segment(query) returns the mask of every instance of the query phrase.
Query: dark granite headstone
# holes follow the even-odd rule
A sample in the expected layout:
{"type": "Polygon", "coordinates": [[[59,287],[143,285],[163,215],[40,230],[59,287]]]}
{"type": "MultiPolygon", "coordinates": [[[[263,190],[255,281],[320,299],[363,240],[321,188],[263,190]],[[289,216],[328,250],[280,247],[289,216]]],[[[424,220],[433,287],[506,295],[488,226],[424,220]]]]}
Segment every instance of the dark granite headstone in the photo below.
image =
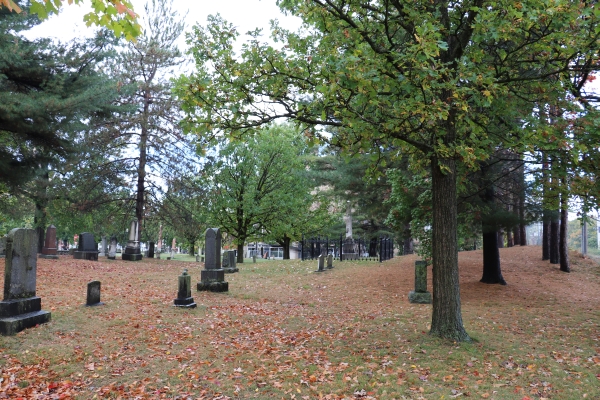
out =
{"type": "Polygon", "coordinates": [[[224,271],[221,267],[221,231],[217,228],[210,228],[206,230],[205,237],[205,261],[204,270],[201,271],[201,280],[197,285],[197,291],[204,291],[223,292],[228,291],[228,283],[224,279],[224,271]]]}
{"type": "Polygon", "coordinates": [[[138,220],[133,220],[130,226],[128,242],[126,247],[122,255],[122,260],[134,261],[138,261],[142,259],[142,255],[139,242],[138,233],[138,220]]]}
{"type": "Polygon", "coordinates": [[[223,253],[223,261],[227,260],[226,267],[224,263],[223,268],[226,274],[227,273],[232,273],[239,272],[239,269],[237,267],[237,260],[236,251],[234,250],[230,250],[223,253]]]}
{"type": "Polygon", "coordinates": [[[47,229],[45,237],[45,242],[40,255],[41,258],[54,259],[58,259],[59,257],[57,253],[56,240],[56,228],[51,224],[47,229]]]}
{"type": "Polygon", "coordinates": [[[101,281],[93,281],[88,283],[87,288],[87,297],[86,306],[97,306],[105,304],[100,301],[101,289],[101,281]]]}
{"type": "Polygon", "coordinates": [[[97,261],[98,257],[97,243],[95,242],[93,234],[86,232],[79,234],[78,250],[74,251],[73,255],[75,259],[83,259],[97,261]]]}
{"type": "Polygon", "coordinates": [[[183,273],[179,276],[178,283],[178,296],[174,301],[174,305],[178,307],[193,308],[197,306],[194,300],[191,296],[191,277],[188,273],[188,269],[184,269],[183,273]]]}
{"type": "Polygon", "coordinates": [[[415,291],[410,291],[408,297],[410,303],[426,304],[432,304],[432,298],[431,293],[427,291],[427,265],[426,261],[415,261],[415,291]]]}
{"type": "Polygon", "coordinates": [[[52,313],[41,310],[41,299],[36,296],[36,284],[38,235],[34,229],[14,229],[8,233],[5,264],[4,299],[0,304],[0,335],[13,335],[27,328],[50,321],[52,313]]]}
{"type": "Polygon", "coordinates": [[[356,260],[358,259],[358,255],[356,252],[355,243],[353,239],[351,238],[346,238],[342,246],[343,260],[356,260]]]}

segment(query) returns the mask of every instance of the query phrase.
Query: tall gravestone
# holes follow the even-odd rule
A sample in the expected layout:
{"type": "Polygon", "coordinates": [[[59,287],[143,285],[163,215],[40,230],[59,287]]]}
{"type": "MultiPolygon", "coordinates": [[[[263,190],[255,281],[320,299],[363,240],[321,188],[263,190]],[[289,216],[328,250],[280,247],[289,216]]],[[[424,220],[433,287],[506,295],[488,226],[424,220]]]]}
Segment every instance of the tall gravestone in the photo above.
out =
{"type": "Polygon", "coordinates": [[[236,251],[234,250],[230,250],[223,253],[223,260],[227,260],[227,266],[223,268],[226,274],[227,273],[232,273],[239,272],[239,268],[237,268],[237,260],[236,251]]]}
{"type": "Polygon", "coordinates": [[[58,259],[59,257],[57,253],[57,249],[56,244],[57,243],[56,236],[56,229],[52,224],[46,229],[45,242],[40,255],[41,258],[52,259],[58,259]]]}
{"type": "Polygon", "coordinates": [[[117,240],[115,236],[112,236],[110,242],[109,248],[108,250],[108,254],[107,258],[113,260],[117,259],[116,258],[117,244],[117,240]]]}
{"type": "Polygon", "coordinates": [[[98,253],[97,244],[95,241],[93,234],[86,232],[79,234],[79,241],[77,250],[73,252],[74,259],[84,259],[88,260],[97,261],[98,259],[98,253]]]}
{"type": "Polygon", "coordinates": [[[427,291],[427,265],[426,261],[415,261],[415,290],[410,292],[408,297],[410,303],[427,304],[432,304],[432,298],[431,293],[427,291]]]}
{"type": "Polygon", "coordinates": [[[327,269],[333,269],[333,256],[332,254],[328,254],[327,259],[327,269]]]}
{"type": "Polygon", "coordinates": [[[101,239],[100,247],[100,251],[99,255],[100,257],[104,257],[107,256],[107,241],[106,236],[102,236],[101,239]]]}
{"type": "Polygon", "coordinates": [[[88,283],[87,288],[87,293],[86,306],[99,306],[105,304],[100,301],[101,289],[101,281],[93,281],[88,283]]]}
{"type": "Polygon", "coordinates": [[[204,270],[201,271],[201,280],[197,285],[197,290],[202,291],[223,292],[228,291],[228,283],[224,279],[225,272],[221,267],[221,231],[217,228],[208,228],[205,233],[205,261],[204,270]]]}
{"type": "Polygon", "coordinates": [[[138,261],[142,259],[142,257],[138,235],[138,220],[133,220],[130,226],[128,242],[126,247],[122,255],[122,260],[134,261],[138,261]]]}
{"type": "Polygon", "coordinates": [[[20,331],[30,327],[51,321],[51,312],[41,311],[41,299],[36,296],[36,281],[37,263],[38,235],[34,229],[21,229],[17,228],[10,231],[7,237],[4,286],[4,299],[0,304],[0,335],[13,335],[20,331]]]}
{"type": "Polygon", "coordinates": [[[188,273],[188,269],[184,269],[183,273],[179,276],[178,283],[178,296],[174,301],[174,305],[178,307],[193,308],[197,306],[191,294],[191,277],[188,273]]]}

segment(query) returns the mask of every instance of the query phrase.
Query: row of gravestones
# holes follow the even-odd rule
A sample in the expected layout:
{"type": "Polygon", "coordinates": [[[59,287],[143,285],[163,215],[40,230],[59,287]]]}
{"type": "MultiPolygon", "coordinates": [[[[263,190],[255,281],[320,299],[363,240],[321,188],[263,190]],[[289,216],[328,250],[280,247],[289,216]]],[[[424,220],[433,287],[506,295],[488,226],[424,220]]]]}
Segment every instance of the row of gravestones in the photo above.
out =
{"type": "MultiPolygon", "coordinates": [[[[0,335],[13,335],[24,329],[50,321],[52,313],[41,310],[41,299],[36,296],[37,248],[37,235],[34,229],[22,229],[18,228],[8,232],[6,244],[5,277],[4,284],[4,299],[0,303],[0,335]]],[[[206,247],[204,268],[201,272],[201,280],[197,285],[197,291],[223,292],[228,291],[228,283],[224,278],[225,272],[221,265],[221,231],[217,228],[208,228],[205,234],[205,241],[206,247]]],[[[427,266],[425,262],[417,262],[415,277],[415,291],[409,294],[409,301],[419,303],[431,302],[431,295],[426,289],[427,266]]],[[[197,307],[191,294],[191,279],[186,269],[179,278],[178,298],[174,300],[175,306],[190,308],[197,307]]],[[[88,284],[88,305],[100,304],[100,282],[96,281],[88,284]]],[[[319,271],[324,270],[324,254],[319,259],[319,271]]],[[[331,258],[328,258],[328,268],[333,268],[331,258]]]]}

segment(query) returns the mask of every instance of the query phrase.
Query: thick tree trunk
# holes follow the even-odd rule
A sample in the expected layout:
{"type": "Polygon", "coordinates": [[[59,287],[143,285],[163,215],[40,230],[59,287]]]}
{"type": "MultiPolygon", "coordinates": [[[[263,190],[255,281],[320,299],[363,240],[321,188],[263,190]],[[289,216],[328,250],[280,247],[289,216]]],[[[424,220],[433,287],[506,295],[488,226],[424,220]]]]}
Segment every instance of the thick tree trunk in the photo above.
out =
{"type": "Polygon", "coordinates": [[[456,164],[454,160],[439,160],[434,155],[431,160],[432,174],[432,204],[433,214],[432,237],[433,279],[433,310],[430,334],[441,337],[461,342],[471,340],[464,327],[462,319],[460,295],[458,262],[457,227],[456,169],[456,164]]]}
{"type": "MultiPolygon", "coordinates": [[[[48,223],[47,213],[48,201],[48,187],[50,183],[49,174],[46,169],[46,172],[36,179],[36,186],[35,192],[36,196],[34,199],[35,208],[34,215],[34,224],[38,237],[38,253],[41,253],[45,242],[45,233],[48,223]]],[[[41,169],[45,166],[39,165],[41,169]]]]}
{"type": "Polygon", "coordinates": [[[242,244],[237,244],[237,249],[236,262],[240,264],[242,264],[244,261],[244,243],[240,243],[242,244]]]}
{"type": "Polygon", "coordinates": [[[498,237],[495,232],[489,232],[487,233],[483,233],[483,275],[480,282],[490,284],[497,284],[506,285],[506,282],[503,277],[501,272],[500,263],[499,248],[497,242],[498,237]]]}
{"type": "Polygon", "coordinates": [[[497,239],[497,244],[499,248],[504,248],[504,234],[503,230],[499,230],[497,233],[498,238],[497,239]]]}
{"type": "Polygon", "coordinates": [[[282,246],[283,250],[283,259],[285,260],[289,260],[290,258],[290,252],[291,238],[290,238],[286,235],[285,234],[281,241],[277,241],[282,246]]]}
{"type": "Polygon", "coordinates": [[[484,202],[488,207],[489,214],[485,213],[482,221],[483,243],[483,274],[480,283],[497,284],[507,285],[501,274],[501,267],[499,251],[501,236],[493,215],[495,208],[495,190],[493,184],[485,179],[486,167],[482,167],[482,171],[485,188],[482,198],[484,202]]]}
{"type": "Polygon", "coordinates": [[[507,247],[513,247],[514,244],[513,239],[513,235],[511,230],[509,229],[508,228],[506,232],[507,240],[507,247]]]}
{"type": "Polygon", "coordinates": [[[559,264],[560,260],[559,243],[559,211],[552,211],[552,219],[550,223],[550,264],[559,264]]]}
{"type": "MultiPolygon", "coordinates": [[[[570,265],[568,251],[568,197],[564,192],[561,196],[561,215],[559,256],[560,260],[560,271],[566,272],[570,272],[570,265]]],[[[564,177],[562,180],[562,185],[565,186],[566,184],[566,180],[564,177]]]]}
{"type": "Polygon", "coordinates": [[[543,214],[542,241],[542,260],[550,260],[550,224],[548,220],[548,211],[544,209],[543,214]]]}

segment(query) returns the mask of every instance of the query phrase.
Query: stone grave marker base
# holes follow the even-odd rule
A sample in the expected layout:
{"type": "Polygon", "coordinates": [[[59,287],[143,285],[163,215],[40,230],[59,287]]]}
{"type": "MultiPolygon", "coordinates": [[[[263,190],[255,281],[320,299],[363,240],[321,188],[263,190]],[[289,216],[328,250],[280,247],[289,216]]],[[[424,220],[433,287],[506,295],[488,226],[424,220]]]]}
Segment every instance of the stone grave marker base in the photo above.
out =
{"type": "Polygon", "coordinates": [[[195,308],[198,306],[197,305],[194,301],[193,297],[189,297],[184,299],[179,299],[179,298],[174,300],[174,306],[178,307],[191,308],[195,308]]]}
{"type": "Polygon", "coordinates": [[[24,299],[5,300],[0,302],[0,334],[7,336],[11,336],[25,329],[51,321],[51,312],[41,310],[41,300],[38,296],[24,299]]]}
{"type": "Polygon", "coordinates": [[[135,254],[131,254],[123,253],[122,256],[122,260],[133,261],[139,261],[143,258],[141,253],[135,254]]]}
{"type": "Polygon", "coordinates": [[[219,281],[206,282],[202,281],[197,284],[197,290],[200,291],[223,292],[227,292],[228,290],[228,282],[224,281],[218,282],[219,281]]]}
{"type": "Polygon", "coordinates": [[[73,254],[74,259],[83,259],[87,260],[98,261],[98,252],[76,251],[74,251],[73,254]]]}
{"type": "Polygon", "coordinates": [[[432,302],[432,297],[430,292],[420,292],[410,291],[408,297],[410,303],[423,304],[431,304],[432,302]]]}
{"type": "Polygon", "coordinates": [[[53,255],[49,254],[40,254],[39,253],[38,258],[51,259],[59,259],[59,256],[56,254],[53,255]]]}

